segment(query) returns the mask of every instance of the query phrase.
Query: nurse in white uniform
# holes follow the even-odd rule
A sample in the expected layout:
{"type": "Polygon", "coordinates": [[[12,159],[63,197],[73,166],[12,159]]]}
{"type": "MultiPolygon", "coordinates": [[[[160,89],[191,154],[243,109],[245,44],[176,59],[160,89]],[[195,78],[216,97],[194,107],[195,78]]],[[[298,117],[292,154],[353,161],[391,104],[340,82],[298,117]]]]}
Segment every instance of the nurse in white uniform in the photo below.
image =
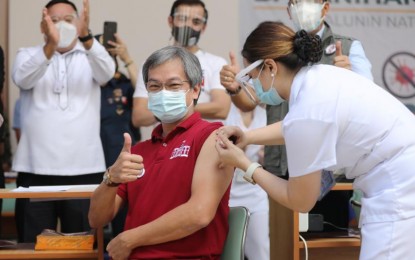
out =
{"type": "Polygon", "coordinates": [[[224,163],[238,168],[244,171],[245,179],[262,187],[274,200],[295,211],[308,212],[314,205],[321,193],[322,172],[344,169],[347,178],[354,179],[354,188],[363,191],[360,221],[362,238],[360,259],[413,259],[415,252],[412,232],[415,228],[415,116],[398,100],[368,79],[348,70],[328,65],[310,65],[320,59],[322,53],[321,40],[316,36],[310,36],[304,30],[294,33],[291,29],[279,22],[263,22],[248,37],[242,51],[245,65],[252,68],[248,73],[257,88],[261,85],[261,90],[274,98],[281,98],[289,102],[289,112],[283,121],[261,128],[244,132],[239,127],[227,126],[219,129],[216,147],[224,163]],[[277,177],[262,168],[258,163],[252,162],[245,156],[242,148],[249,144],[276,145],[286,143],[290,176],[287,181],[277,177]],[[236,146],[227,138],[231,136],[237,137],[236,146]]]}

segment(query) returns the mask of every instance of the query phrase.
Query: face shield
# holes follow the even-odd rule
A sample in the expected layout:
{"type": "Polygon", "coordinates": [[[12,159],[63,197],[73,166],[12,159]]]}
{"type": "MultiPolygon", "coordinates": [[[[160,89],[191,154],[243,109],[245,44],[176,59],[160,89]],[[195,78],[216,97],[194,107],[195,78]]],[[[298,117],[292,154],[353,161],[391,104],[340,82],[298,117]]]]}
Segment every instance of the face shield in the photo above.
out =
{"type": "Polygon", "coordinates": [[[248,96],[254,104],[258,103],[257,99],[252,96],[247,87],[249,87],[255,90],[256,95],[259,100],[259,102],[264,104],[271,105],[277,105],[281,104],[284,100],[279,94],[274,86],[275,74],[273,73],[270,75],[272,79],[269,87],[265,91],[259,78],[263,70],[265,63],[262,59],[253,63],[247,67],[237,74],[235,78],[242,88],[247,94],[248,96]],[[262,64],[261,68],[256,78],[251,78],[248,73],[254,69],[261,65],[262,64]]]}
{"type": "Polygon", "coordinates": [[[254,88],[251,77],[247,74],[257,67],[262,64],[264,60],[261,59],[256,61],[240,71],[235,77],[235,79],[240,85],[244,91],[253,103],[256,104],[258,103],[257,99],[252,95],[248,88],[248,87],[252,89],[253,90],[255,90],[255,86],[254,88]]]}
{"type": "Polygon", "coordinates": [[[293,0],[289,2],[288,7],[289,12],[294,25],[297,31],[300,30],[304,30],[308,32],[311,32],[317,29],[320,25],[324,18],[322,15],[322,11],[324,7],[325,3],[318,0],[293,0]]]}
{"type": "Polygon", "coordinates": [[[206,23],[206,18],[190,12],[190,10],[179,10],[178,12],[174,13],[173,17],[173,22],[172,35],[177,43],[184,47],[196,45],[200,37],[201,32],[203,28],[206,23]]]}

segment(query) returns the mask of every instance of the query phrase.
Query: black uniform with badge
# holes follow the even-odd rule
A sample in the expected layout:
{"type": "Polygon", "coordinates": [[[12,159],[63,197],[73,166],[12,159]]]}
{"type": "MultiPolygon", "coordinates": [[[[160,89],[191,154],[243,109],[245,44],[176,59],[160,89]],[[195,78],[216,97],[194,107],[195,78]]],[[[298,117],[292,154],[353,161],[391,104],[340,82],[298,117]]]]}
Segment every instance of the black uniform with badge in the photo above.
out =
{"type": "Polygon", "coordinates": [[[101,138],[105,155],[105,159],[107,167],[113,164],[117,158],[123,146],[124,142],[123,133],[127,132],[131,135],[133,144],[140,140],[140,130],[134,127],[131,120],[132,116],[132,106],[134,89],[130,80],[124,74],[117,72],[113,79],[108,82],[106,86],[101,89],[101,138]]]}
{"type": "MultiPolygon", "coordinates": [[[[132,125],[132,113],[134,88],[130,79],[120,72],[116,72],[113,78],[105,86],[101,88],[101,130],[100,134],[105,156],[106,167],[111,166],[117,159],[124,144],[123,133],[129,133],[132,139],[132,144],[138,142],[141,138],[140,130],[132,125]]],[[[123,227],[127,210],[126,207],[118,212],[117,216],[112,221],[112,234],[114,237],[123,231],[123,227]]]]}

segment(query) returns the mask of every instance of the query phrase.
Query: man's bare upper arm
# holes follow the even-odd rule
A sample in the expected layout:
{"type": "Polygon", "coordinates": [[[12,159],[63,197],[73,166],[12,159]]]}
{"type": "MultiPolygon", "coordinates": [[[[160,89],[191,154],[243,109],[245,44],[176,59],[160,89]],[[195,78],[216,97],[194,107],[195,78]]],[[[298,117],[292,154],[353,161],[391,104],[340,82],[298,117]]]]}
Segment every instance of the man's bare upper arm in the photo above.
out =
{"type": "Polygon", "coordinates": [[[215,148],[216,136],[215,132],[212,132],[203,145],[197,160],[194,172],[192,184],[192,191],[191,200],[196,200],[202,207],[208,207],[213,214],[216,212],[217,207],[230,184],[233,176],[234,168],[227,166],[220,166],[220,161],[219,156],[215,148]]]}

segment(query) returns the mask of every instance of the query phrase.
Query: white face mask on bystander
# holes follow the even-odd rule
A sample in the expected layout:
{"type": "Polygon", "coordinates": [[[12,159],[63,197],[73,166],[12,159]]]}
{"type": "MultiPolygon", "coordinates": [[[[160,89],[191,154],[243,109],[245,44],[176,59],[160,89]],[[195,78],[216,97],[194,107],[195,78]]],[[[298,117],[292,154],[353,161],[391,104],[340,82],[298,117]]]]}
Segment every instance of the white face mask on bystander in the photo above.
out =
{"type": "Polygon", "coordinates": [[[324,18],[322,15],[322,10],[325,4],[313,2],[309,2],[305,1],[290,5],[289,10],[295,27],[297,31],[302,30],[309,32],[316,30],[319,26],[324,18]]]}
{"type": "Polygon", "coordinates": [[[58,48],[66,48],[70,46],[77,36],[77,29],[74,25],[64,21],[60,21],[54,25],[56,26],[56,27],[59,33],[59,39],[58,48]]]}

